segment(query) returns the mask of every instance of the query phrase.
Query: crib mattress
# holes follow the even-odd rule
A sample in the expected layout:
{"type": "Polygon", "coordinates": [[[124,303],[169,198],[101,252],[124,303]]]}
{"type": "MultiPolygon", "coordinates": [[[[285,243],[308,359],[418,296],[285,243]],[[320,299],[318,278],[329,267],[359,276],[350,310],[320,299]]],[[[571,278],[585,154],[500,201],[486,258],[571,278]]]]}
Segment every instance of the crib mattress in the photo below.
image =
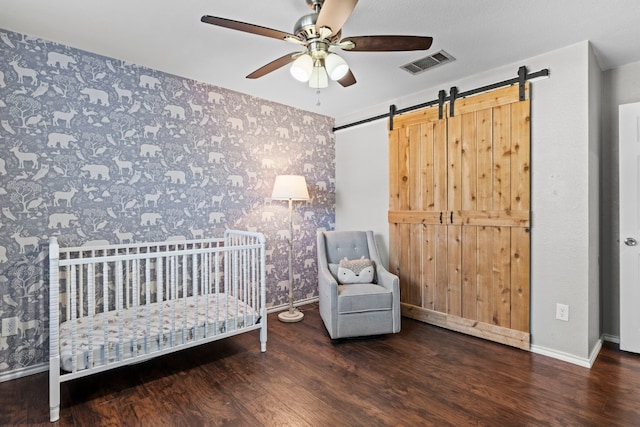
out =
{"type": "MultiPolygon", "coordinates": [[[[137,356],[156,352],[195,340],[237,330],[251,326],[259,320],[259,314],[252,307],[234,297],[221,293],[186,298],[186,317],[185,314],[185,299],[153,303],[123,310],[120,318],[115,310],[106,313],[106,335],[104,331],[105,316],[102,312],[92,317],[90,329],[88,316],[75,319],[76,328],[75,349],[75,370],[82,370],[94,366],[99,366],[137,356]],[[89,356],[93,354],[91,363],[89,356]]],[[[72,322],[67,320],[60,325],[60,353],[62,370],[73,372],[73,357],[72,322]]]]}

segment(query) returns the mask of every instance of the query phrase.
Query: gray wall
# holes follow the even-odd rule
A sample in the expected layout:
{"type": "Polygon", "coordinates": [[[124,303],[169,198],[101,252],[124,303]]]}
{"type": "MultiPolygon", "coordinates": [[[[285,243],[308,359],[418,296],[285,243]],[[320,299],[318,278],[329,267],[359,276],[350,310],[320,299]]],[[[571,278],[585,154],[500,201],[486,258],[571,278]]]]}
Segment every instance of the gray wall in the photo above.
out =
{"type": "MultiPolygon", "coordinates": [[[[519,66],[526,65],[531,72],[549,67],[551,78],[532,83],[532,221],[531,328],[533,351],[588,366],[599,343],[591,342],[590,337],[599,335],[599,310],[593,310],[589,304],[599,304],[593,297],[593,290],[598,288],[597,238],[598,222],[597,213],[598,187],[590,177],[593,172],[597,174],[598,128],[590,125],[590,115],[599,108],[593,104],[598,98],[590,97],[589,90],[598,86],[597,71],[593,67],[593,54],[587,41],[463,80],[420,92],[410,97],[389,100],[389,104],[373,106],[348,117],[336,118],[337,125],[384,113],[394,103],[399,109],[437,98],[438,90],[456,86],[462,91],[515,77],[519,66]],[[565,322],[554,319],[557,302],[570,305],[570,321],[565,322]]],[[[338,191],[336,217],[338,228],[358,226],[363,206],[388,206],[388,183],[382,183],[378,176],[383,170],[371,168],[371,164],[383,166],[388,162],[387,134],[385,123],[376,122],[336,132],[336,183],[338,191]],[[371,182],[376,192],[356,191],[342,193],[353,178],[360,182],[371,182]],[[372,147],[377,161],[360,162],[362,147],[372,147]]],[[[366,224],[386,241],[388,237],[387,215],[377,215],[366,224]]]]}
{"type": "Polygon", "coordinates": [[[618,340],[620,332],[619,323],[620,308],[619,295],[619,228],[618,153],[619,136],[618,119],[618,105],[640,101],[640,62],[638,62],[603,72],[603,141],[601,169],[602,178],[601,183],[602,193],[601,216],[601,269],[603,320],[603,331],[611,340],[618,340]]]}
{"type": "Polygon", "coordinates": [[[315,236],[317,228],[332,228],[335,220],[333,119],[128,63],[7,31],[0,50],[0,319],[17,317],[20,334],[0,338],[0,378],[45,362],[48,345],[48,283],[42,267],[47,258],[38,244],[55,235],[63,245],[161,241],[168,239],[221,237],[226,227],[262,231],[267,238],[267,305],[278,306],[287,302],[288,276],[288,203],[269,200],[274,179],[277,174],[305,174],[312,200],[295,204],[295,299],[302,300],[317,296],[315,253],[315,236]]]}
{"type": "Polygon", "coordinates": [[[376,238],[383,263],[388,267],[388,233],[387,216],[389,205],[388,201],[389,175],[387,128],[387,120],[381,120],[367,125],[344,130],[337,133],[337,141],[344,141],[336,145],[336,183],[340,183],[336,187],[336,228],[346,230],[373,230],[376,238]]]}

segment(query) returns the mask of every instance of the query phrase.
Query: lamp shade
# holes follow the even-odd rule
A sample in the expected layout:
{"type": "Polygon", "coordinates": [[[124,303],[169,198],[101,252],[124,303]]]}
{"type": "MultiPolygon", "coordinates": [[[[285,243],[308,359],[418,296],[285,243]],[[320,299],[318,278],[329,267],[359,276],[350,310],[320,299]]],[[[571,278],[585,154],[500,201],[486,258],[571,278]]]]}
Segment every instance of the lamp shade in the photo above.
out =
{"type": "Polygon", "coordinates": [[[276,177],[274,184],[271,198],[274,200],[308,200],[309,196],[305,178],[304,176],[296,175],[280,175],[276,177]]]}
{"type": "Polygon", "coordinates": [[[303,54],[295,60],[290,68],[290,72],[293,77],[297,80],[303,82],[307,82],[312,74],[313,66],[313,61],[310,55],[306,54],[303,54]]]}
{"type": "Polygon", "coordinates": [[[345,76],[349,69],[348,65],[344,59],[338,55],[334,53],[330,53],[325,59],[325,67],[327,72],[329,76],[332,80],[338,80],[345,76]]]}

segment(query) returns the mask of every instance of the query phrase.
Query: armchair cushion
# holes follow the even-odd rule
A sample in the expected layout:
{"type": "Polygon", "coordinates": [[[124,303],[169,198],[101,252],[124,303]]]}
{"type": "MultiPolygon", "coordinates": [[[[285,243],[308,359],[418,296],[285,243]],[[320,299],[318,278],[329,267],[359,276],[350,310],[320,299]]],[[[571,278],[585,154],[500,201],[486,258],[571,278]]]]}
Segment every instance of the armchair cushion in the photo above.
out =
{"type": "Polygon", "coordinates": [[[337,310],[339,314],[355,313],[359,313],[392,309],[393,295],[391,291],[379,285],[370,283],[360,283],[348,285],[338,285],[338,305],[337,310]]]}
{"type": "Polygon", "coordinates": [[[353,260],[349,260],[345,258],[339,261],[337,280],[342,284],[374,283],[374,275],[375,271],[373,262],[369,259],[363,258],[353,260]]]}

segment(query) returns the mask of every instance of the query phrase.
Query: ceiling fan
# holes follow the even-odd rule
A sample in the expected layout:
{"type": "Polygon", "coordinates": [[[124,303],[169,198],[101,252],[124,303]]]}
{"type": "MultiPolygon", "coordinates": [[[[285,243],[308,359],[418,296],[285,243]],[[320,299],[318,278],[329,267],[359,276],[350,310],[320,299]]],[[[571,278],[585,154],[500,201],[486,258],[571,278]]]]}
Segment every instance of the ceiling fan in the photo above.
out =
{"type": "Polygon", "coordinates": [[[318,89],[327,87],[329,78],[336,81],[345,88],[354,84],[356,80],[345,60],[329,49],[333,47],[346,51],[361,52],[382,52],[424,50],[429,49],[432,43],[432,37],[399,35],[382,35],[347,37],[340,40],[342,27],[354,10],[358,0],[305,0],[313,12],[301,17],[295,24],[293,34],[253,24],[207,15],[201,18],[202,22],[222,27],[282,40],[300,45],[307,50],[287,54],[263,66],[246,76],[249,80],[259,78],[292,62],[290,72],[297,80],[308,83],[310,87],[318,89]]]}

